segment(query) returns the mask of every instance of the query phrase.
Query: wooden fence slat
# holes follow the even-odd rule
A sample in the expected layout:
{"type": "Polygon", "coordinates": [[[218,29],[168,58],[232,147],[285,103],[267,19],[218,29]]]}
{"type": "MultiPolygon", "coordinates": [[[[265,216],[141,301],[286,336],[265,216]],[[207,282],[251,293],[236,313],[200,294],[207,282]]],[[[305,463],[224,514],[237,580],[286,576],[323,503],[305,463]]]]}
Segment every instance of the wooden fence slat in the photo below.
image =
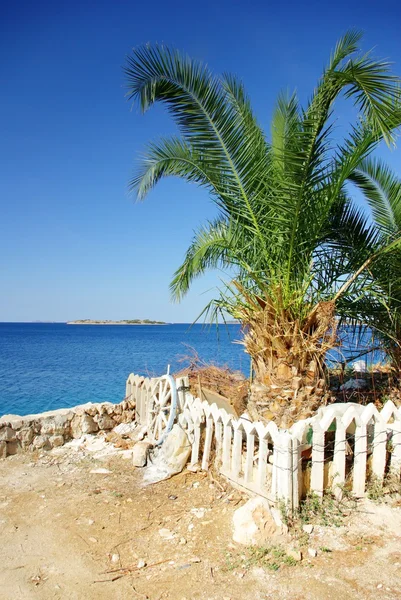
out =
{"type": "Polygon", "coordinates": [[[238,477],[241,471],[242,467],[242,450],[243,432],[243,428],[241,427],[234,430],[234,437],[232,453],[232,458],[231,471],[234,478],[238,477]]]}
{"type": "Polygon", "coordinates": [[[302,496],[303,487],[302,468],[302,464],[301,445],[298,438],[293,438],[292,443],[292,510],[297,510],[302,496]]]}
{"type": "Polygon", "coordinates": [[[211,447],[213,432],[214,421],[212,416],[209,416],[206,421],[206,430],[205,441],[202,460],[202,470],[208,470],[209,466],[211,447]]]}
{"type": "Polygon", "coordinates": [[[255,437],[254,433],[248,433],[246,439],[246,456],[244,478],[246,483],[251,483],[253,480],[253,474],[254,452],[254,445],[255,437]]]}
{"type": "Polygon", "coordinates": [[[365,493],[366,481],[367,451],[367,428],[365,423],[360,426],[356,427],[355,434],[354,455],[353,478],[353,494],[357,497],[363,497],[365,493]]]}
{"type": "Polygon", "coordinates": [[[231,448],[232,430],[231,423],[229,422],[224,425],[223,432],[223,437],[222,460],[222,466],[225,471],[229,472],[231,464],[231,448]]]}
{"type": "Polygon", "coordinates": [[[311,478],[311,482],[310,486],[312,491],[316,494],[321,497],[323,496],[324,482],[324,464],[325,450],[324,452],[325,437],[324,432],[317,421],[313,424],[312,457],[311,478]]]}
{"type": "Polygon", "coordinates": [[[336,428],[334,450],[334,455],[333,459],[334,465],[333,490],[336,497],[341,498],[343,494],[343,487],[345,483],[346,459],[346,429],[341,419],[337,417],[336,422],[336,428]]]}
{"type": "Polygon", "coordinates": [[[258,466],[257,483],[261,490],[264,490],[266,487],[267,467],[268,453],[268,443],[266,439],[259,437],[259,449],[258,466]]]}
{"type": "Polygon", "coordinates": [[[378,481],[382,481],[384,476],[386,457],[387,435],[386,429],[384,424],[381,419],[377,419],[374,426],[373,450],[372,463],[372,471],[375,477],[378,481]]]}
{"type": "Polygon", "coordinates": [[[392,471],[396,473],[399,477],[401,468],[401,421],[397,419],[392,425],[393,432],[391,441],[392,443],[392,451],[390,467],[392,471]]]}

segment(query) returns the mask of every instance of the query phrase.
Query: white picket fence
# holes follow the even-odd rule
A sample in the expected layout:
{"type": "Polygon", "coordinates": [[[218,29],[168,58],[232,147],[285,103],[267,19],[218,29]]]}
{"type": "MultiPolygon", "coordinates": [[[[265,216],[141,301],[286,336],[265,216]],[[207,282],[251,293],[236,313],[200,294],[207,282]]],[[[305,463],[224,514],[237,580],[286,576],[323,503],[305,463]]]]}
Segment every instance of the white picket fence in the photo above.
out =
{"type": "MultiPolygon", "coordinates": [[[[288,430],[281,430],[273,423],[251,422],[246,416],[236,419],[224,410],[192,396],[188,391],[188,382],[185,377],[176,381],[179,397],[177,415],[178,422],[185,428],[192,446],[191,463],[200,465],[203,470],[208,470],[212,463],[217,470],[235,485],[273,501],[283,500],[290,509],[296,509],[302,497],[311,491],[322,497],[325,490],[330,489],[340,496],[346,485],[356,497],[364,496],[369,477],[382,482],[387,471],[391,470],[399,476],[401,468],[401,410],[389,400],[380,411],[372,404],[365,406],[352,403],[334,404],[320,410],[316,416],[296,423],[288,430]]],[[[136,401],[136,418],[141,424],[146,424],[151,391],[154,385],[154,380],[131,374],[127,381],[126,396],[136,401]]]]}

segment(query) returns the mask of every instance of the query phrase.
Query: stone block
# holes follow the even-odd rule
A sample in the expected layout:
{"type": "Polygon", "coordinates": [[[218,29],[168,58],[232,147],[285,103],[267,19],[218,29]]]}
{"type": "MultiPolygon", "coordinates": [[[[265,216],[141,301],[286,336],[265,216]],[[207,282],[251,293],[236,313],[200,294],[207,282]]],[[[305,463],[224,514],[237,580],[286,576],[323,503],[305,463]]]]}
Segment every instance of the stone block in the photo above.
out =
{"type": "Polygon", "coordinates": [[[63,445],[64,443],[64,437],[61,435],[54,435],[49,438],[49,442],[52,447],[59,447],[63,445]]]}
{"type": "Polygon", "coordinates": [[[0,459],[2,458],[6,458],[7,454],[7,443],[4,441],[0,441],[0,459]]]}
{"type": "Polygon", "coordinates": [[[132,452],[133,462],[133,466],[138,467],[142,467],[146,466],[148,454],[151,444],[141,441],[135,444],[133,448],[133,454],[132,452]]]}
{"type": "Polygon", "coordinates": [[[14,455],[18,453],[18,452],[21,448],[18,442],[16,441],[9,441],[11,442],[7,442],[7,456],[14,455]]]}
{"type": "Polygon", "coordinates": [[[11,442],[16,440],[16,432],[10,427],[7,426],[0,429],[0,441],[11,442]]]}
{"type": "Polygon", "coordinates": [[[35,437],[33,441],[33,445],[35,449],[42,449],[47,450],[51,447],[49,442],[49,438],[44,435],[40,435],[35,437]]]}
{"type": "Polygon", "coordinates": [[[81,417],[80,425],[81,429],[84,434],[94,433],[98,431],[98,426],[95,421],[94,418],[89,415],[85,414],[81,417]]]}
{"type": "Polygon", "coordinates": [[[100,415],[95,419],[97,422],[98,426],[100,430],[108,430],[113,429],[116,423],[115,422],[110,416],[106,415],[100,415]]]}
{"type": "Polygon", "coordinates": [[[281,531],[278,527],[272,514],[267,500],[258,496],[249,500],[242,506],[233,513],[233,540],[239,544],[248,545],[258,545],[263,546],[273,538],[277,538],[281,531]]]}
{"type": "Polygon", "coordinates": [[[34,434],[32,428],[24,428],[18,431],[16,436],[19,441],[21,441],[24,445],[28,445],[33,442],[34,434]]]}

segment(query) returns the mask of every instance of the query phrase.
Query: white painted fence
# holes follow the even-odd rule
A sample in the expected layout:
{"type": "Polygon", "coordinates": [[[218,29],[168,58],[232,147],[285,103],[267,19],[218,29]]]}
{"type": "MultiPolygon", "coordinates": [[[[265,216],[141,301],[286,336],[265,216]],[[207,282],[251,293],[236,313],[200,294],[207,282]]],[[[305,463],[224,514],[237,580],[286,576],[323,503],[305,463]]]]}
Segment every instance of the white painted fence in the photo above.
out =
{"type": "MultiPolygon", "coordinates": [[[[391,470],[399,476],[401,468],[401,410],[389,400],[380,411],[372,404],[365,406],[352,403],[336,404],[321,408],[316,416],[296,423],[288,430],[281,430],[273,423],[250,422],[245,416],[237,419],[224,410],[192,396],[188,391],[188,382],[185,377],[176,381],[179,396],[177,420],[186,430],[192,445],[191,463],[200,465],[203,470],[207,470],[212,466],[236,485],[274,501],[282,499],[290,509],[297,509],[301,498],[310,491],[322,496],[325,490],[330,489],[340,496],[345,485],[358,497],[364,496],[368,479],[374,477],[376,481],[383,481],[385,472],[391,470]]],[[[136,416],[139,423],[146,424],[149,404],[154,380],[133,375],[127,379],[127,396],[136,401],[136,416]]]]}

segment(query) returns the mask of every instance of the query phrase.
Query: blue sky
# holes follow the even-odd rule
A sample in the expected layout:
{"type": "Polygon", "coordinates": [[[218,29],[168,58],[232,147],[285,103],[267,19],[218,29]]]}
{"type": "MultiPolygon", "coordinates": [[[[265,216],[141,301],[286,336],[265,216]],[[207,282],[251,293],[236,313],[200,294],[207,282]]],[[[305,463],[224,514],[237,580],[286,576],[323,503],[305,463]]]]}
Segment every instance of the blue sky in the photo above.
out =
{"type": "MultiPolygon", "coordinates": [[[[1,177],[0,182],[0,321],[63,320],[85,318],[151,318],[177,322],[193,321],[210,296],[220,277],[212,273],[196,282],[189,296],[179,305],[170,304],[168,286],[172,273],[182,259],[195,228],[216,212],[205,192],[177,180],[164,180],[143,204],[135,204],[126,189],[139,153],[147,141],[174,132],[173,124],[160,106],[142,116],[125,101],[122,66],[132,47],[148,42],[165,42],[207,62],[215,72],[231,71],[243,79],[261,124],[267,128],[278,91],[296,88],[303,101],[309,96],[338,37],[351,26],[365,30],[364,49],[376,48],[376,55],[394,60],[396,73],[401,74],[400,1],[280,2],[261,1],[147,2],[122,1],[84,2],[19,2],[3,4],[0,22],[1,77],[0,146],[1,177]]],[[[400,175],[401,151],[383,153],[400,175]]],[[[340,125],[348,123],[349,107],[342,103],[338,114],[340,125]]]]}

